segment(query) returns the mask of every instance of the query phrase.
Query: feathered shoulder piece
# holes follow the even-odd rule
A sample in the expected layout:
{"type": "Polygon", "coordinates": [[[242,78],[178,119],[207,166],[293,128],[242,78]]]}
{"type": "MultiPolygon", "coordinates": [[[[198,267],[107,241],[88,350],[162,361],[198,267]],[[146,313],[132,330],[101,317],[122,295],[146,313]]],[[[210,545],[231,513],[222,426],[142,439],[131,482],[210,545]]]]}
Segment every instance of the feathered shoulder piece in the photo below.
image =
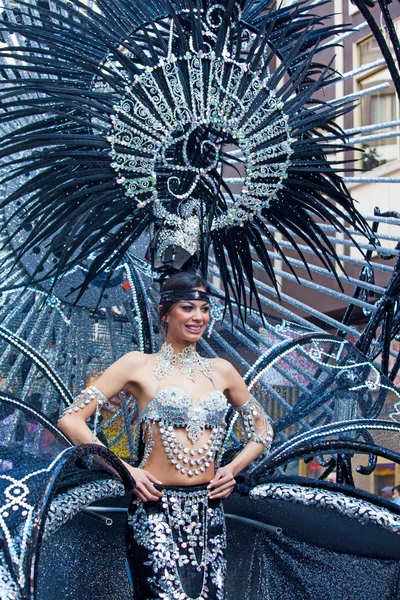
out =
{"type": "Polygon", "coordinates": [[[152,234],[151,257],[154,273],[192,267],[207,273],[209,256],[212,252],[228,295],[242,306],[258,296],[253,277],[253,264],[265,270],[275,286],[272,252],[287,260],[273,232],[281,233],[298,249],[298,241],[311,247],[326,267],[334,271],[335,251],[319,224],[325,220],[344,232],[349,223],[357,230],[365,227],[330,155],[344,149],[345,137],[334,120],[349,108],[344,101],[323,102],[318,92],[335,81],[338,74],[318,60],[318,54],[330,45],[329,39],[340,31],[330,18],[313,14],[307,1],[279,9],[275,1],[175,2],[160,0],[156,3],[121,0],[26,2],[18,0],[6,7],[0,29],[7,44],[0,49],[0,65],[4,79],[0,94],[1,156],[6,197],[1,206],[6,212],[6,226],[17,256],[33,261],[32,279],[55,281],[78,263],[86,269],[84,288],[93,279],[115,267],[146,229],[152,234]]]}

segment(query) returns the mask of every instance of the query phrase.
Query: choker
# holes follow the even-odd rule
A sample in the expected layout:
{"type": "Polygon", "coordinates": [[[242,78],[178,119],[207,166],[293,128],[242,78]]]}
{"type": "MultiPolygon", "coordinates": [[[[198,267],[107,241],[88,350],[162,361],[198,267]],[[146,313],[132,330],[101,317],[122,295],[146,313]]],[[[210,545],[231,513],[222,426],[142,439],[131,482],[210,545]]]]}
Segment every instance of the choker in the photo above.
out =
{"type": "Polygon", "coordinates": [[[212,379],[214,373],[214,369],[210,361],[200,356],[196,351],[194,345],[187,346],[180,353],[175,353],[172,344],[168,344],[164,343],[161,347],[159,356],[154,365],[153,370],[155,377],[159,381],[173,374],[173,368],[176,364],[178,366],[183,375],[194,382],[196,381],[200,372],[203,372],[207,378],[212,379]]]}

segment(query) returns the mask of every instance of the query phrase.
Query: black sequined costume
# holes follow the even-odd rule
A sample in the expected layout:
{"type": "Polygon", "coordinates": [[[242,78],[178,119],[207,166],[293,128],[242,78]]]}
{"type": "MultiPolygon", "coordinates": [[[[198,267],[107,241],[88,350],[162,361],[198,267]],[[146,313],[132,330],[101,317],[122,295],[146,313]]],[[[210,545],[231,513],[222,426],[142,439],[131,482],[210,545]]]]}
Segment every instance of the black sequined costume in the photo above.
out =
{"type": "Polygon", "coordinates": [[[144,502],[134,497],[129,510],[126,531],[126,545],[128,561],[133,582],[134,600],[167,600],[177,598],[181,600],[223,599],[226,567],[225,553],[226,545],[225,519],[221,500],[209,500],[206,485],[180,487],[168,486],[161,488],[165,494],[159,501],[144,502]]]}

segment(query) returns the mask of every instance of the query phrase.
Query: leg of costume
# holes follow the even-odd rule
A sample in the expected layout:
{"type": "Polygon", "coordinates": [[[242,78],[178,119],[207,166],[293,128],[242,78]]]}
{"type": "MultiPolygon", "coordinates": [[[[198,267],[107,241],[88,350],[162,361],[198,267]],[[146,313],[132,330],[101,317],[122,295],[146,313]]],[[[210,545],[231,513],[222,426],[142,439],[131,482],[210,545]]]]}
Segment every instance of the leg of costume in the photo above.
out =
{"type": "Polygon", "coordinates": [[[224,596],[226,532],[222,500],[209,500],[206,485],[185,487],[163,486],[164,496],[158,501],[144,502],[134,497],[129,508],[126,530],[126,542],[128,562],[132,576],[135,600],[171,599],[188,600],[223,600],[224,596]]]}

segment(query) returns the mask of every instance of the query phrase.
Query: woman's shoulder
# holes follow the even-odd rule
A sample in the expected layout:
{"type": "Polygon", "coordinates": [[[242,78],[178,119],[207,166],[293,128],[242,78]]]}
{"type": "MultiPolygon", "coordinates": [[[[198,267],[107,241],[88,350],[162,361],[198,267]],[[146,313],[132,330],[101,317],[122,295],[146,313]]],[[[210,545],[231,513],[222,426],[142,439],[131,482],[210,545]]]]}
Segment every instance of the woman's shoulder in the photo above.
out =
{"type": "Polygon", "coordinates": [[[213,366],[215,370],[222,374],[227,374],[235,372],[237,372],[235,368],[228,360],[219,357],[215,358],[209,359],[213,366]]]}
{"type": "Polygon", "coordinates": [[[154,360],[154,354],[146,354],[142,352],[138,351],[131,351],[122,356],[119,360],[124,364],[132,368],[140,369],[146,366],[151,364],[154,360]]]}
{"type": "Polygon", "coordinates": [[[230,361],[222,358],[210,359],[214,368],[214,374],[216,383],[219,389],[221,389],[229,398],[232,391],[237,391],[242,395],[246,389],[246,385],[240,374],[232,364],[230,361]]]}

